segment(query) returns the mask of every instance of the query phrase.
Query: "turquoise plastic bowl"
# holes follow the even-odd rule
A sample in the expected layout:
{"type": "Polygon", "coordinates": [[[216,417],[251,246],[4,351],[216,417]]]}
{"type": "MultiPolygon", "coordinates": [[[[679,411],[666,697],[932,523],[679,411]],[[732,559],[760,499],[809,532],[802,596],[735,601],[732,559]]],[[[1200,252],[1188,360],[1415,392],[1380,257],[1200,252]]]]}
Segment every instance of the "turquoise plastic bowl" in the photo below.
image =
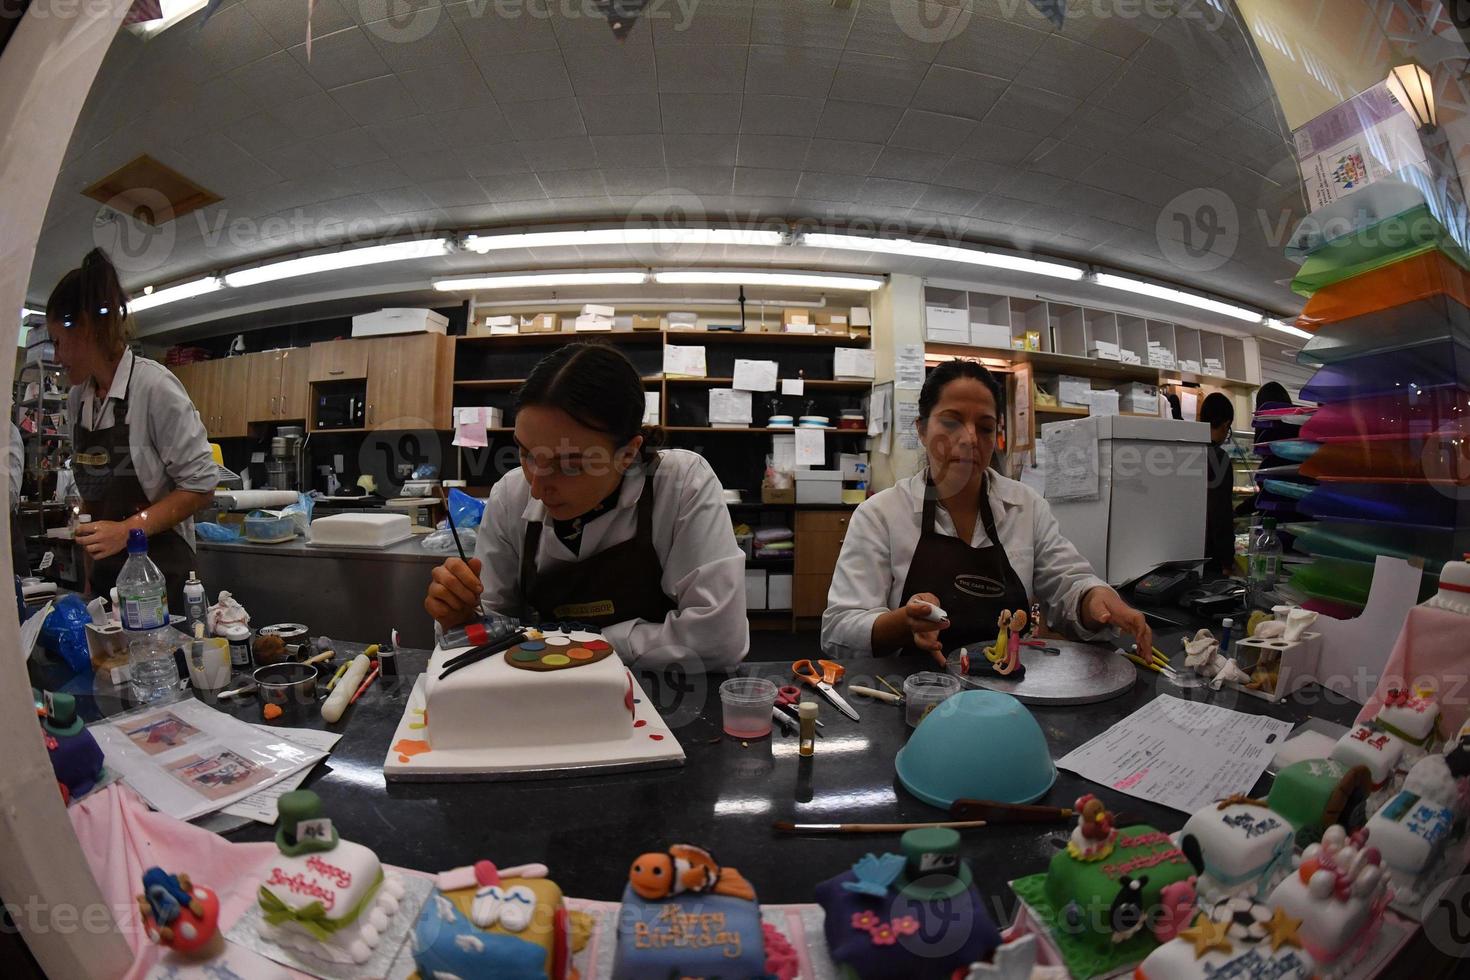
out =
{"type": "Polygon", "coordinates": [[[937,706],[921,721],[895,759],[897,774],[903,786],[914,796],[934,806],[947,809],[958,799],[977,799],[1017,804],[1032,803],[1052,787],[1058,775],[1041,727],[1025,707],[1011,695],[983,690],[970,690],[956,694],[937,706]]]}

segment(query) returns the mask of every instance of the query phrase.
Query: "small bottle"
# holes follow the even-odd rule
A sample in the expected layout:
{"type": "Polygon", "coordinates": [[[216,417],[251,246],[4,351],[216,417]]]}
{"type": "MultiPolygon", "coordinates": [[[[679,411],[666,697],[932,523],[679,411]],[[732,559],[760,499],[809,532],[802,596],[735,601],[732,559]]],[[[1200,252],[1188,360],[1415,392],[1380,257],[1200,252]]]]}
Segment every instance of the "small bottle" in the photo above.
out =
{"type": "Polygon", "coordinates": [[[1232,638],[1234,623],[1233,619],[1228,617],[1222,620],[1222,636],[1220,649],[1222,654],[1229,654],[1232,638]]]}
{"type": "Polygon", "coordinates": [[[798,708],[799,720],[799,756],[809,757],[814,754],[816,723],[818,712],[818,706],[815,702],[807,701],[801,703],[798,708]]]}
{"type": "Polygon", "coordinates": [[[197,578],[197,572],[191,570],[189,578],[185,584],[183,592],[185,604],[185,613],[188,632],[193,636],[196,632],[196,625],[201,627],[205,626],[208,602],[206,592],[203,583],[197,578]]]}

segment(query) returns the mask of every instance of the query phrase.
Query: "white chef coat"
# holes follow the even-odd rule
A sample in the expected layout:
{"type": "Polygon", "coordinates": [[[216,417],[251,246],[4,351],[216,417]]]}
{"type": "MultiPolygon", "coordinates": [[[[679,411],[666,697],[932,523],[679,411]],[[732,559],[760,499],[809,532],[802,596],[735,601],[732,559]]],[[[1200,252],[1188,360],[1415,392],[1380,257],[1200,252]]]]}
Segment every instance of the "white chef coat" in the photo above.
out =
{"type": "Polygon", "coordinates": [[[12,423],[11,439],[8,450],[9,501],[10,510],[13,514],[18,507],[20,488],[24,473],[24,447],[21,432],[16,424],[12,423]]]}
{"type": "MultiPolygon", "coordinates": [[[[115,407],[127,394],[130,458],[141,487],[150,501],[158,501],[177,488],[205,494],[216,489],[219,482],[219,468],[212,458],[205,426],[182,383],[165,366],[126,350],[122,356],[107,395],[93,421],[96,387],[93,378],[71,388],[68,395],[68,417],[73,420],[73,448],[78,424],[95,430],[115,424],[115,407]]],[[[175,526],[192,548],[195,544],[194,523],[192,516],[175,526]]]]}
{"type": "MultiPolygon", "coordinates": [[[[602,633],[626,662],[650,668],[680,663],[721,671],[741,663],[750,646],[744,584],[745,556],[737,544],[719,480],[703,456],[683,450],[663,450],[654,479],[652,542],[662,564],[662,588],[678,605],[661,623],[633,620],[606,626],[602,633]]],[[[507,473],[492,489],[477,536],[476,555],[482,562],[483,610],[513,616],[520,614],[519,575],[527,522],[543,522],[537,558],[537,572],[591,556],[634,537],[637,526],[637,505],[646,481],[641,467],[625,476],[615,507],[584,525],[578,554],[573,554],[556,535],[544,505],[532,497],[523,469],[507,473]]]]}
{"type": "MultiPolygon", "coordinates": [[[[874,621],[885,612],[903,606],[910,597],[902,592],[921,532],[926,476],[923,471],[867,499],[853,514],[835,570],[822,623],[821,644],[828,656],[872,656],[871,634],[874,621]]],[[[1061,531],[1048,503],[1033,490],[992,470],[987,475],[989,498],[1001,546],[1031,600],[1041,603],[1048,625],[1071,624],[1085,639],[1098,634],[1089,634],[1080,626],[1079,603],[1091,588],[1106,585],[1061,531]]],[[[957,537],[952,519],[942,503],[935,508],[935,531],[942,536],[957,537]]],[[[981,521],[977,517],[970,545],[976,547],[992,545],[981,521]]]]}

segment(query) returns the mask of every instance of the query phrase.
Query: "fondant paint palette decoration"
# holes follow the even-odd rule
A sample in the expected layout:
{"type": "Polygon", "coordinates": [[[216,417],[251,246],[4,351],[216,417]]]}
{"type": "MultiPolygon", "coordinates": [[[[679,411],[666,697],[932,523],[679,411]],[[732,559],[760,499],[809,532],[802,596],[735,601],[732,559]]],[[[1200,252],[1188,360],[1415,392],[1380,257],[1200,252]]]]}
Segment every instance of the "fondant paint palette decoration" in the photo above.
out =
{"type": "Polygon", "coordinates": [[[595,634],[578,631],[573,633],[553,632],[543,634],[540,640],[528,640],[510,648],[505,654],[508,664],[517,669],[542,672],[568,670],[594,664],[613,655],[611,644],[595,634]]]}

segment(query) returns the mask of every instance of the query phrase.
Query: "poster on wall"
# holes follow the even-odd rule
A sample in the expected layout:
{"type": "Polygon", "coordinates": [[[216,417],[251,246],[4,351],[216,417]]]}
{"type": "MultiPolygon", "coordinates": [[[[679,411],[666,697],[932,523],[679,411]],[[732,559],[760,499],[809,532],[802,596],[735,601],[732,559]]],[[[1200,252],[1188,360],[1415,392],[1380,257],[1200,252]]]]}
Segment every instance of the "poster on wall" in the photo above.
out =
{"type": "Polygon", "coordinates": [[[1392,96],[1385,81],[1325,112],[1294,131],[1293,139],[1309,207],[1314,212],[1385,178],[1411,168],[1430,179],[1433,175],[1414,121],[1392,96]]]}
{"type": "Polygon", "coordinates": [[[1035,448],[1034,416],[1032,410],[1033,369],[1029,363],[1017,363],[1012,374],[1009,402],[1010,408],[1006,424],[1007,456],[1018,461],[1025,457],[1031,457],[1035,448]]]}

